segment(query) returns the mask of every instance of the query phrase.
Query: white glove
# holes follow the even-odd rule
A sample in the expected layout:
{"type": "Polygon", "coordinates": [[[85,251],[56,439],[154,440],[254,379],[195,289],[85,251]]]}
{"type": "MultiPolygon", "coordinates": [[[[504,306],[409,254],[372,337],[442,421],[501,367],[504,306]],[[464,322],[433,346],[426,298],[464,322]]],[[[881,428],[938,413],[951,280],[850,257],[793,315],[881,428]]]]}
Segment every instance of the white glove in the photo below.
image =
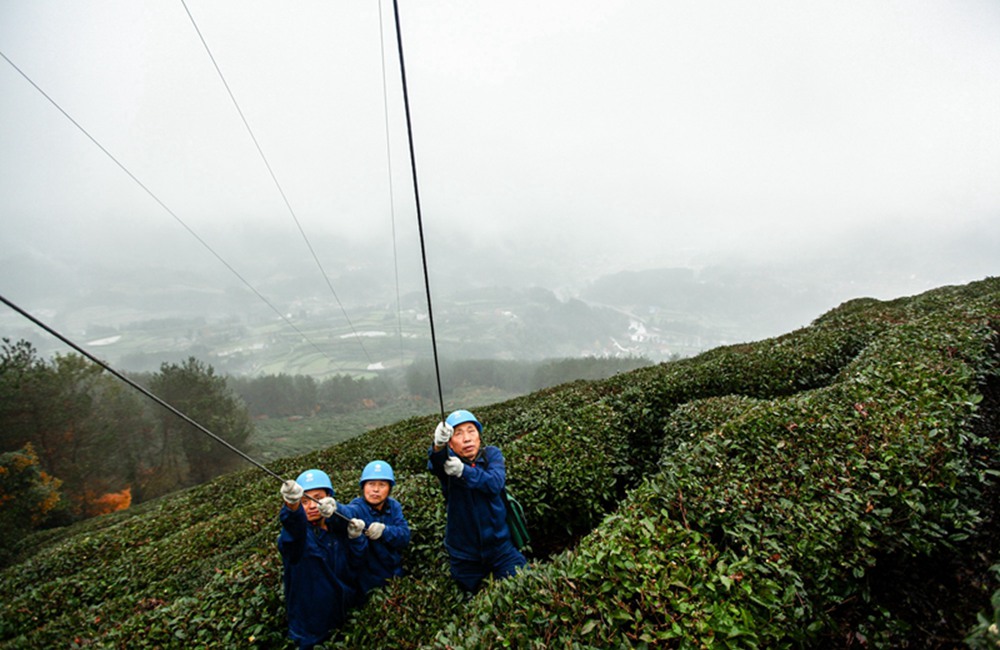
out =
{"type": "Polygon", "coordinates": [[[454,430],[452,426],[444,422],[439,422],[434,433],[434,445],[437,447],[442,447],[448,444],[452,437],[454,430]]]}
{"type": "Polygon", "coordinates": [[[347,534],[350,539],[355,539],[361,535],[365,527],[364,521],[360,519],[355,518],[350,520],[347,526],[347,534]]]}
{"type": "Polygon", "coordinates": [[[328,496],[320,499],[318,503],[320,513],[323,518],[328,518],[333,516],[337,509],[337,504],[334,498],[328,496]]]}
{"type": "Polygon", "coordinates": [[[283,499],[288,505],[295,505],[299,503],[304,494],[303,487],[293,480],[288,480],[283,483],[280,491],[283,499]]]}
{"type": "Polygon", "coordinates": [[[460,459],[456,456],[449,456],[444,464],[444,472],[448,475],[456,478],[461,476],[464,469],[464,465],[460,459]]]}
{"type": "Polygon", "coordinates": [[[372,540],[376,540],[380,538],[385,529],[385,524],[378,522],[372,522],[365,531],[365,535],[372,540]]]}

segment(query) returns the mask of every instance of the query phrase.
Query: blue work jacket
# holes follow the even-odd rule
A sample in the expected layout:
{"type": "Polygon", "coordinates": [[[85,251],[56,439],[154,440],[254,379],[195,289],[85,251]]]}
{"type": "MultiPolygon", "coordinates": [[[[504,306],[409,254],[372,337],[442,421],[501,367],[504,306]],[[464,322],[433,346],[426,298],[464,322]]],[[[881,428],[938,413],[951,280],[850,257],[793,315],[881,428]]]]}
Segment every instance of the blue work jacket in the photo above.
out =
{"type": "Polygon", "coordinates": [[[367,546],[367,538],[363,535],[353,540],[348,539],[343,526],[338,527],[332,518],[328,521],[329,531],[308,523],[303,507],[293,511],[283,505],[279,517],[282,527],[277,543],[283,562],[283,583],[290,638],[301,646],[308,646],[322,642],[346,620],[348,610],[359,602],[359,594],[356,577],[367,546]]]}
{"type": "Polygon", "coordinates": [[[396,499],[389,497],[381,510],[375,509],[361,497],[357,497],[348,504],[338,505],[338,510],[350,518],[357,518],[363,520],[367,527],[375,521],[384,524],[385,528],[380,538],[376,540],[369,540],[358,579],[363,594],[367,594],[370,590],[382,586],[389,578],[403,575],[402,562],[403,551],[410,542],[410,528],[403,514],[401,505],[396,499]]]}
{"type": "Polygon", "coordinates": [[[506,511],[502,496],[502,492],[505,485],[505,462],[501,450],[494,446],[486,446],[481,449],[476,459],[472,463],[462,459],[465,466],[460,477],[451,477],[444,473],[444,463],[449,455],[456,455],[448,446],[436,453],[432,446],[429,452],[428,469],[439,479],[446,503],[447,515],[445,546],[452,557],[468,560],[481,560],[492,555],[488,552],[501,544],[510,540],[510,533],[506,523],[506,511]]]}

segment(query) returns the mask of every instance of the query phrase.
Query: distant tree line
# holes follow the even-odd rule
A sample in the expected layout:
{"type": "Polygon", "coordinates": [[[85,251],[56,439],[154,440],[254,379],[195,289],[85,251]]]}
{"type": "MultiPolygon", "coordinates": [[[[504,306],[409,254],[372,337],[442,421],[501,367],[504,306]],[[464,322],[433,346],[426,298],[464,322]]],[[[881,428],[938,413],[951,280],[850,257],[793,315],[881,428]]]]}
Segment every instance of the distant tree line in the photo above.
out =
{"type": "MultiPolygon", "coordinates": [[[[243,400],[252,417],[281,417],[347,413],[384,405],[393,400],[417,398],[437,399],[437,379],[433,360],[417,360],[398,373],[387,372],[377,377],[368,378],[339,375],[323,379],[316,379],[310,376],[281,374],[258,377],[229,377],[228,384],[243,400]]],[[[542,361],[523,361],[480,359],[466,360],[441,360],[439,364],[446,399],[454,389],[472,387],[495,388],[508,393],[524,394],[580,379],[600,379],[652,364],[642,357],[612,358],[588,357],[542,361]]]]}
{"type": "Polygon", "coordinates": [[[270,417],[305,416],[353,412],[363,408],[384,405],[387,401],[401,397],[401,392],[395,381],[382,378],[356,378],[349,375],[338,375],[320,380],[304,375],[282,374],[257,377],[228,377],[228,384],[233,391],[240,395],[252,417],[270,417]]]}
{"type": "MultiPolygon", "coordinates": [[[[510,393],[524,394],[581,379],[593,380],[605,378],[652,364],[647,358],[630,356],[621,358],[594,357],[570,358],[541,361],[494,360],[488,359],[458,360],[442,360],[439,364],[446,392],[451,388],[475,386],[497,388],[510,393]]],[[[418,360],[405,369],[405,385],[411,395],[429,398],[436,397],[437,390],[434,363],[430,360],[418,360]]]]}

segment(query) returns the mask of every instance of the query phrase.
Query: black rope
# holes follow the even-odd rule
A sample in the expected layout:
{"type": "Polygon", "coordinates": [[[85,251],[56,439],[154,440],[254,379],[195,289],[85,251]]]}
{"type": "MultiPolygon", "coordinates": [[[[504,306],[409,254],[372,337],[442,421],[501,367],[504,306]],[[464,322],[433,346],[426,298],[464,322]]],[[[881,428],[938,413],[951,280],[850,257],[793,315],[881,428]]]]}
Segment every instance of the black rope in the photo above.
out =
{"type": "MultiPolygon", "coordinates": [[[[267,467],[187,415],[149,390],[113,368],[109,365],[51,327],[0,294],[0,301],[32,322],[117,378],[155,402],[200,431],[213,439],[272,477],[284,483],[285,479],[267,467]]],[[[347,517],[335,510],[335,514],[348,521],[347,517]]],[[[303,496],[317,502],[314,498],[308,495],[303,496]]]]}
{"type": "Polygon", "coordinates": [[[443,395],[437,349],[430,288],[425,241],[423,229],[412,130],[406,78],[402,40],[397,0],[393,0],[396,33],[405,112],[414,195],[420,243],[430,330],[441,419],[445,420],[443,395]]]}

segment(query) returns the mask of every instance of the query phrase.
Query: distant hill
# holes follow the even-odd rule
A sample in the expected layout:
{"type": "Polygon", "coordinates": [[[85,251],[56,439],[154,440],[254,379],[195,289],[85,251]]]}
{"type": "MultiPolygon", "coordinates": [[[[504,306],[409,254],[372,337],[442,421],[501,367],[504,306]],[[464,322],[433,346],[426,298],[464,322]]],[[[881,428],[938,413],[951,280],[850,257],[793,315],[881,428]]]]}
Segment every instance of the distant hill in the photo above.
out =
{"type": "MultiPolygon", "coordinates": [[[[306,374],[324,376],[341,373],[365,375],[370,367],[399,368],[432,354],[426,304],[423,296],[403,296],[399,310],[394,301],[377,301],[352,305],[347,317],[330,299],[304,298],[281,304],[280,315],[241,293],[209,291],[196,281],[155,290],[135,291],[127,287],[106,285],[71,300],[41,301],[58,307],[34,312],[43,321],[124,371],[155,372],[163,362],[178,362],[194,354],[220,371],[232,374],[306,374]]],[[[592,356],[660,356],[658,350],[631,338],[630,317],[612,308],[588,305],[576,299],[560,300],[549,290],[491,287],[448,295],[435,302],[435,323],[440,351],[448,357],[523,360],[592,356]]],[[[66,351],[57,341],[43,337],[28,321],[9,316],[4,336],[32,340],[43,356],[66,351]]]]}
{"type": "Polygon", "coordinates": [[[630,311],[666,338],[696,334],[710,344],[699,351],[721,344],[766,338],[793,326],[804,325],[819,311],[825,309],[833,299],[828,287],[814,278],[805,283],[787,269],[773,270],[757,267],[717,266],[699,270],[687,268],[667,268],[620,272],[602,276],[581,291],[580,298],[588,303],[609,305],[630,311]]]}
{"type": "MultiPolygon", "coordinates": [[[[310,277],[308,268],[259,270],[256,284],[268,295],[285,297],[268,305],[246,287],[228,281],[222,284],[202,267],[178,271],[143,265],[126,273],[111,267],[89,266],[84,272],[59,268],[55,258],[8,259],[11,269],[39,281],[26,285],[32,298],[24,307],[78,343],[88,346],[111,364],[125,371],[154,372],[164,362],[177,363],[194,354],[222,372],[238,375],[279,374],[368,374],[368,367],[399,368],[432,354],[425,296],[421,291],[394,296],[370,268],[345,269],[337,279],[343,306],[301,278],[310,277]],[[66,286],[50,284],[53,277],[67,278],[66,286]]],[[[545,287],[458,286],[434,296],[435,324],[441,353],[450,357],[519,360],[593,356],[641,356],[657,362],[690,356],[721,345],[764,338],[804,323],[834,300],[828,294],[798,286],[780,273],[716,268],[698,271],[676,268],[605,275],[581,288],[578,297],[567,297],[545,287]]],[[[30,339],[44,356],[65,351],[57,341],[45,337],[28,322],[11,313],[3,314],[5,337],[30,339]]]]}
{"type": "MultiPolygon", "coordinates": [[[[1000,601],[1000,298],[1000,278],[895,300],[856,299],[824,314],[807,327],[759,342],[717,347],[700,355],[591,382],[576,382],[474,410],[485,425],[484,440],[501,446],[507,458],[508,482],[525,507],[533,540],[531,571],[495,584],[465,603],[449,578],[442,546],[444,515],[439,488],[423,467],[434,415],[406,420],[312,454],[273,462],[270,469],[286,477],[313,465],[330,471],[340,500],[354,496],[362,466],[377,457],[396,467],[398,497],[414,530],[404,577],[375,593],[328,647],[342,648],[647,647],[811,648],[996,646],[1000,601]]],[[[281,564],[276,550],[278,481],[253,468],[138,507],[32,536],[21,543],[19,560],[0,574],[0,647],[286,647],[280,580],[281,564]]],[[[690,283],[691,277],[667,274],[671,282],[690,283]]]]}

